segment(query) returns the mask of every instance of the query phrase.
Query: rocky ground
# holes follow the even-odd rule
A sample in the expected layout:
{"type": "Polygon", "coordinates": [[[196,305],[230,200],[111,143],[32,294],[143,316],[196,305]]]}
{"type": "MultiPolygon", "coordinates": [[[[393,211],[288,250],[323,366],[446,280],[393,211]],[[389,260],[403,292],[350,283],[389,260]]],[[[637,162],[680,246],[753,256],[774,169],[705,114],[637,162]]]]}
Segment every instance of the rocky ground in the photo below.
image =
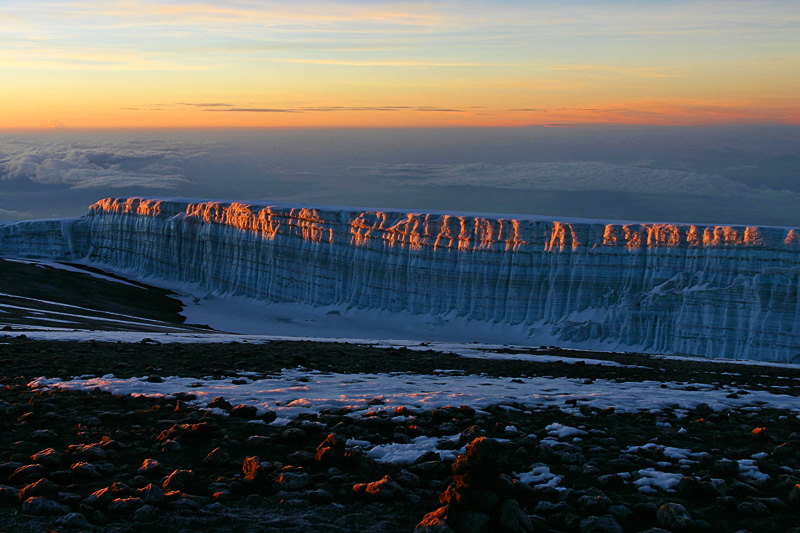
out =
{"type": "Polygon", "coordinates": [[[146,376],[155,381],[173,375],[237,379],[245,372],[265,373],[296,366],[330,372],[454,372],[508,377],[549,376],[626,381],[661,379],[684,382],[687,390],[700,385],[737,386],[744,397],[748,390],[771,390],[794,396],[800,395],[800,371],[790,368],[679,361],[632,354],[590,354],[629,366],[568,364],[569,359],[589,354],[548,349],[564,363],[469,359],[450,354],[327,343],[273,342],[266,344],[176,344],[37,341],[9,335],[0,342],[0,531],[90,530],[95,531],[414,531],[616,532],[621,531],[800,531],[800,423],[797,412],[755,404],[718,412],[702,404],[688,411],[675,406],[630,414],[582,406],[578,400],[544,409],[509,404],[480,410],[458,405],[426,411],[404,408],[382,411],[377,408],[354,412],[344,409],[305,414],[284,426],[269,425],[276,414],[228,404],[224,397],[213,401],[214,410],[190,403],[191,396],[156,398],[30,388],[32,378],[114,374],[119,377],[146,376]],[[421,435],[439,439],[438,449],[463,450],[447,459],[431,452],[406,465],[377,463],[356,444],[406,443],[421,435]]]}

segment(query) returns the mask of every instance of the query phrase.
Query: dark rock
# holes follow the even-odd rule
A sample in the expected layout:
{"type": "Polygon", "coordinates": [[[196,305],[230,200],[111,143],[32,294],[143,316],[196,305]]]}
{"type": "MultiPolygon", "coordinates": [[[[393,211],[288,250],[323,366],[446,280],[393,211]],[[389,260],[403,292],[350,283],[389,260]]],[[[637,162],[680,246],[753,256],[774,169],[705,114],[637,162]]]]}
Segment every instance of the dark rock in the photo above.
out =
{"type": "Polygon", "coordinates": [[[756,518],[770,516],[772,513],[767,505],[763,503],[755,501],[738,502],[737,511],[741,514],[750,518],[756,518]]]}
{"type": "Polygon", "coordinates": [[[210,465],[216,465],[218,466],[227,464],[230,460],[230,457],[222,448],[218,447],[213,450],[207,454],[207,456],[203,459],[203,463],[210,465]]]}
{"type": "Polygon", "coordinates": [[[162,477],[165,473],[164,469],[160,462],[155,459],[149,458],[143,459],[143,461],[141,466],[137,469],[137,473],[143,476],[151,478],[162,477]]]}
{"type": "Polygon", "coordinates": [[[459,437],[459,445],[463,445],[467,443],[471,442],[477,438],[482,436],[486,433],[483,429],[476,425],[472,425],[462,431],[459,437]]]}
{"type": "Polygon", "coordinates": [[[594,515],[600,515],[607,512],[608,508],[613,504],[612,500],[599,491],[595,491],[597,493],[587,494],[579,497],[576,504],[579,509],[585,514],[594,515]]]}
{"type": "Polygon", "coordinates": [[[68,507],[48,498],[38,497],[31,497],[26,499],[22,505],[22,512],[27,514],[38,515],[62,515],[70,512],[69,506],[68,507]]]}
{"type": "Polygon", "coordinates": [[[177,440],[169,439],[162,442],[161,449],[162,452],[178,452],[183,449],[182,445],[177,440]]]}
{"type": "Polygon", "coordinates": [[[61,485],[68,485],[74,482],[75,474],[70,470],[59,470],[53,472],[49,474],[48,478],[54,482],[61,485]]]}
{"type": "Polygon", "coordinates": [[[208,408],[217,408],[222,409],[226,411],[229,411],[233,409],[232,404],[224,399],[225,398],[221,397],[216,397],[210,402],[207,405],[208,408]]]}
{"type": "Polygon", "coordinates": [[[325,504],[329,503],[333,501],[333,496],[327,491],[323,489],[316,489],[314,490],[310,490],[303,493],[304,498],[308,499],[311,503],[318,504],[325,504]]]}
{"type": "Polygon", "coordinates": [[[739,467],[738,462],[726,459],[722,459],[715,462],[712,468],[714,472],[721,475],[728,476],[736,476],[739,472],[739,467]]]}
{"type": "Polygon", "coordinates": [[[159,487],[151,483],[137,491],[137,493],[142,500],[144,504],[151,505],[162,505],[165,501],[165,496],[163,490],[159,487]]]}
{"type": "Polygon", "coordinates": [[[291,491],[297,491],[305,489],[311,485],[312,485],[313,481],[312,477],[308,473],[294,472],[282,472],[276,480],[276,482],[282,490],[291,491]]]}
{"type": "Polygon", "coordinates": [[[27,485],[20,490],[18,496],[20,501],[24,501],[31,497],[36,497],[55,498],[58,493],[58,489],[56,485],[47,479],[43,478],[31,484],[27,485]]]}
{"type": "Polygon", "coordinates": [[[517,501],[513,499],[507,499],[500,505],[499,514],[497,521],[498,530],[513,533],[530,533],[534,531],[533,525],[529,518],[521,509],[517,501]]]}
{"type": "Polygon", "coordinates": [[[297,428],[288,428],[281,432],[280,437],[280,442],[287,444],[298,444],[302,442],[306,439],[307,435],[303,429],[297,428]]]}
{"type": "Polygon", "coordinates": [[[656,515],[660,524],[669,530],[674,532],[678,531],[689,531],[695,527],[694,521],[689,513],[684,506],[677,503],[669,502],[659,507],[656,515]]]}
{"type": "Polygon", "coordinates": [[[270,444],[272,439],[266,436],[249,436],[245,442],[245,446],[250,449],[254,448],[258,448],[270,444]]]}
{"type": "Polygon", "coordinates": [[[800,510],[800,484],[795,484],[791,489],[787,497],[787,502],[790,507],[796,510],[800,510]]]}
{"type": "Polygon", "coordinates": [[[452,529],[457,533],[478,533],[491,531],[490,526],[490,515],[471,510],[467,510],[457,514],[454,518],[448,519],[448,524],[452,523],[452,529]]]}
{"type": "Polygon", "coordinates": [[[260,484],[264,483],[266,475],[266,471],[261,465],[260,459],[256,456],[246,457],[243,462],[242,470],[244,477],[244,482],[252,484],[256,483],[260,484]]]}
{"type": "Polygon", "coordinates": [[[118,498],[113,500],[108,507],[108,512],[116,514],[124,514],[128,515],[132,514],[138,509],[144,505],[143,499],[138,497],[127,497],[125,498],[118,498]]]}
{"type": "Polygon", "coordinates": [[[31,460],[35,463],[50,467],[56,466],[61,463],[62,458],[61,454],[57,452],[52,448],[48,448],[38,452],[31,456],[31,460]]]}
{"type": "Polygon", "coordinates": [[[165,491],[172,491],[176,490],[181,491],[189,491],[193,488],[196,481],[196,474],[191,470],[185,470],[179,469],[172,472],[162,484],[162,489],[165,491]]]}
{"type": "Polygon", "coordinates": [[[146,522],[151,520],[155,517],[157,513],[155,508],[149,505],[144,505],[134,511],[134,519],[138,522],[146,522]]]}
{"type": "Polygon", "coordinates": [[[88,531],[92,529],[91,525],[82,513],[75,512],[67,514],[58,520],[58,523],[66,529],[75,529],[84,531],[88,531]]]}
{"type": "Polygon", "coordinates": [[[403,486],[414,488],[419,487],[421,482],[419,476],[406,469],[402,469],[396,476],[397,482],[403,486]]]}
{"type": "Polygon", "coordinates": [[[258,410],[255,406],[242,404],[236,406],[231,410],[230,415],[236,417],[251,420],[256,418],[258,410]]]}
{"type": "Polygon", "coordinates": [[[343,462],[345,453],[345,440],[334,433],[330,433],[325,439],[316,449],[315,459],[322,467],[327,467],[339,465],[343,462]]]}
{"type": "Polygon", "coordinates": [[[452,529],[447,525],[446,519],[448,514],[448,507],[444,506],[425,515],[420,523],[414,528],[414,533],[454,533],[452,529]]]}
{"type": "Polygon", "coordinates": [[[77,476],[84,478],[91,479],[98,479],[102,477],[95,464],[83,462],[79,462],[72,465],[71,472],[77,476]]]}
{"type": "Polygon", "coordinates": [[[30,464],[28,465],[21,466],[14,470],[12,474],[8,478],[11,483],[27,483],[43,478],[45,470],[43,466],[39,464],[30,464]]]}
{"type": "Polygon", "coordinates": [[[580,521],[580,533],[624,533],[623,529],[612,516],[606,515],[601,517],[597,516],[590,516],[580,521]]]}
{"type": "Polygon", "coordinates": [[[382,478],[383,479],[366,484],[365,493],[373,498],[385,501],[393,500],[403,497],[404,491],[401,486],[394,481],[387,475],[382,478]]]}
{"type": "Polygon", "coordinates": [[[0,502],[5,501],[11,502],[12,501],[18,500],[19,490],[13,487],[4,485],[0,485],[0,502]]]}

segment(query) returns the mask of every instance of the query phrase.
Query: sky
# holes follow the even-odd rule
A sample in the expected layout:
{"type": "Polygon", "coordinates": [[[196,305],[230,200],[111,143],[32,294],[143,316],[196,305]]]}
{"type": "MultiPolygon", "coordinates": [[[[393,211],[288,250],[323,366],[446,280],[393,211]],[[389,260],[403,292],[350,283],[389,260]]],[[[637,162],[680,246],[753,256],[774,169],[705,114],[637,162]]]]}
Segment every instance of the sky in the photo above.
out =
{"type": "Polygon", "coordinates": [[[110,196],[174,196],[425,210],[429,209],[631,220],[800,226],[796,206],[800,204],[800,2],[793,1],[427,1],[188,1],[0,0],[0,220],[80,216],[93,201],[110,196]]]}
{"type": "Polygon", "coordinates": [[[543,1],[501,0],[397,2],[375,0],[278,2],[243,0],[211,2],[176,0],[2,0],[0,10],[0,130],[58,128],[440,127],[592,124],[702,125],[756,123],[800,124],[800,3],[793,1],[543,1]]]}

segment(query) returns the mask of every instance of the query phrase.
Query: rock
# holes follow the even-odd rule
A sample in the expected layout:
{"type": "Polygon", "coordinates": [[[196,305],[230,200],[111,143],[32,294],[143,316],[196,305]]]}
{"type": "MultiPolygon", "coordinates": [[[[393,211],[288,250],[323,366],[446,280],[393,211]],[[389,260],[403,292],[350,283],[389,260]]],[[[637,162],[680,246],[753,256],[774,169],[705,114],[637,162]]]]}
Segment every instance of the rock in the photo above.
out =
{"type": "Polygon", "coordinates": [[[101,443],[94,443],[96,444],[82,445],[72,445],[68,446],[66,451],[67,455],[78,457],[87,460],[103,460],[107,458],[108,454],[101,443]]]}
{"type": "Polygon", "coordinates": [[[149,505],[144,505],[134,511],[134,519],[138,522],[146,522],[151,520],[155,517],[157,513],[155,508],[149,505]]]}
{"type": "Polygon", "coordinates": [[[258,410],[255,406],[242,404],[236,406],[231,409],[230,415],[236,417],[251,420],[256,418],[258,410]]]}
{"type": "Polygon", "coordinates": [[[401,486],[394,481],[387,475],[382,478],[383,479],[366,484],[365,491],[366,494],[376,499],[387,501],[403,497],[404,491],[401,486]]]}
{"type": "Polygon", "coordinates": [[[261,414],[257,416],[257,419],[269,424],[277,419],[277,412],[270,410],[268,410],[261,414]]]}
{"type": "Polygon", "coordinates": [[[768,516],[772,514],[768,506],[763,503],[755,501],[745,501],[737,504],[737,511],[741,514],[749,518],[756,518],[768,516]]]}
{"type": "Polygon", "coordinates": [[[133,514],[134,511],[144,505],[143,499],[138,497],[127,497],[125,498],[118,498],[113,500],[108,507],[108,512],[116,514],[133,514]]]}
{"type": "Polygon", "coordinates": [[[305,440],[307,435],[303,429],[297,428],[288,428],[281,432],[279,439],[282,443],[289,444],[298,444],[305,440]]]}
{"type": "Polygon", "coordinates": [[[5,501],[9,502],[18,500],[19,490],[13,487],[4,485],[0,485],[0,502],[5,501]]]}
{"type": "Polygon", "coordinates": [[[311,476],[305,473],[293,472],[282,472],[276,480],[276,482],[282,490],[293,491],[297,491],[302,490],[310,486],[313,482],[311,476]]]}
{"type": "Polygon", "coordinates": [[[577,506],[584,514],[595,515],[599,515],[605,513],[612,504],[613,506],[613,501],[602,493],[595,491],[599,493],[587,494],[579,497],[577,501],[577,506]]]}
{"type": "Polygon", "coordinates": [[[421,482],[420,477],[405,468],[398,473],[396,477],[397,481],[400,485],[408,487],[413,488],[419,487],[421,482]]]}
{"type": "Polygon", "coordinates": [[[52,448],[48,448],[38,452],[31,456],[31,460],[35,463],[50,467],[56,466],[61,463],[62,458],[61,454],[57,452],[52,448]]]}
{"type": "Polygon", "coordinates": [[[463,474],[468,472],[475,476],[490,476],[498,473],[498,469],[497,462],[500,448],[499,444],[496,440],[485,437],[479,437],[471,442],[466,448],[465,453],[459,455],[456,460],[453,466],[453,474],[463,474]]]}
{"type": "Polygon", "coordinates": [[[601,517],[595,516],[590,516],[580,521],[580,533],[624,533],[623,529],[612,516],[606,515],[601,517]]]}
{"type": "Polygon", "coordinates": [[[244,458],[242,469],[244,477],[244,481],[247,483],[262,483],[265,479],[265,471],[261,465],[259,457],[255,456],[244,458]]]}
{"type": "Polygon", "coordinates": [[[216,465],[218,466],[227,464],[230,460],[230,457],[222,448],[218,447],[213,450],[204,458],[203,463],[210,465],[216,465]]]}
{"type": "Polygon", "coordinates": [[[312,503],[317,504],[327,504],[333,501],[333,496],[327,491],[323,489],[317,489],[304,492],[303,496],[307,499],[312,503]]]}
{"type": "Polygon", "coordinates": [[[47,479],[43,478],[22,488],[19,492],[18,497],[20,501],[24,501],[31,497],[38,497],[55,498],[58,493],[58,489],[56,485],[47,479]]]}
{"type": "Polygon", "coordinates": [[[462,431],[459,437],[459,444],[463,445],[472,441],[484,435],[485,433],[483,429],[476,425],[472,425],[462,431]]]}
{"type": "Polygon", "coordinates": [[[534,531],[533,525],[529,518],[521,509],[517,501],[513,499],[507,499],[500,505],[499,514],[497,521],[498,529],[510,533],[530,533],[534,531]]]}
{"type": "Polygon", "coordinates": [[[219,396],[220,397],[215,397],[212,401],[207,404],[207,408],[217,408],[222,409],[226,411],[229,411],[233,409],[232,404],[224,399],[223,397],[219,396]]]}
{"type": "Polygon", "coordinates": [[[162,489],[165,491],[172,491],[176,490],[181,491],[188,491],[192,489],[196,480],[196,476],[192,470],[186,470],[178,469],[173,471],[162,484],[162,489]]]}
{"type": "Polygon", "coordinates": [[[89,479],[98,479],[102,477],[101,473],[100,473],[95,465],[90,463],[83,462],[79,462],[72,465],[71,472],[77,476],[89,479]]]}
{"type": "Polygon", "coordinates": [[[12,474],[9,477],[9,482],[16,483],[27,483],[43,478],[45,470],[43,466],[39,464],[30,464],[21,466],[14,470],[12,474]]]}
{"type": "Polygon", "coordinates": [[[447,524],[446,520],[448,511],[448,507],[444,506],[425,515],[420,523],[415,528],[414,533],[455,533],[447,524]]]}
{"type": "Polygon", "coordinates": [[[92,508],[107,507],[114,499],[123,498],[131,495],[135,492],[130,487],[123,483],[118,482],[98,490],[83,500],[82,505],[85,504],[92,508]]]}
{"type": "Polygon", "coordinates": [[[177,440],[169,439],[162,442],[161,449],[162,452],[180,452],[183,448],[182,446],[177,440]]]}
{"type": "Polygon", "coordinates": [[[145,505],[162,505],[165,501],[165,496],[163,490],[159,487],[151,483],[137,491],[137,493],[145,505]]]}
{"type": "Polygon", "coordinates": [[[142,465],[138,468],[137,473],[143,476],[151,478],[162,477],[165,472],[163,467],[157,459],[147,458],[143,460],[142,465]]]}
{"type": "Polygon", "coordinates": [[[344,459],[345,449],[345,440],[334,433],[330,433],[325,439],[316,449],[315,458],[319,465],[325,467],[335,466],[341,464],[344,459]]]}
{"type": "Polygon", "coordinates": [[[267,445],[271,442],[272,438],[265,436],[259,436],[251,436],[246,439],[245,445],[248,449],[257,448],[267,445]]]}
{"type": "Polygon", "coordinates": [[[452,529],[457,533],[481,533],[491,531],[490,524],[491,517],[487,514],[468,510],[463,512],[458,513],[454,520],[450,519],[448,525],[452,521],[452,529]]]}
{"type": "Polygon", "coordinates": [[[27,514],[38,515],[62,515],[70,512],[69,506],[68,507],[48,498],[40,497],[31,497],[26,499],[22,505],[22,512],[27,514]]]}
{"type": "Polygon", "coordinates": [[[667,529],[675,532],[691,530],[695,525],[691,516],[684,506],[673,502],[669,502],[660,506],[656,514],[658,522],[667,529]]]}
{"type": "Polygon", "coordinates": [[[63,485],[68,485],[73,483],[76,477],[74,473],[70,470],[59,470],[50,473],[49,479],[58,484],[63,485]]]}
{"type": "Polygon", "coordinates": [[[800,510],[800,484],[795,484],[791,489],[788,495],[787,500],[788,505],[792,508],[796,510],[800,510]]]}
{"type": "Polygon", "coordinates": [[[40,430],[36,430],[31,433],[31,438],[38,442],[48,442],[54,440],[58,437],[57,433],[51,430],[47,429],[42,429],[40,430]]]}
{"type": "Polygon", "coordinates": [[[79,529],[85,531],[93,529],[91,525],[82,513],[75,512],[67,514],[58,520],[59,524],[68,529],[79,529]]]}
{"type": "Polygon", "coordinates": [[[713,471],[721,475],[729,476],[733,476],[738,475],[739,471],[739,466],[738,462],[726,459],[722,459],[715,462],[712,467],[713,471]]]}

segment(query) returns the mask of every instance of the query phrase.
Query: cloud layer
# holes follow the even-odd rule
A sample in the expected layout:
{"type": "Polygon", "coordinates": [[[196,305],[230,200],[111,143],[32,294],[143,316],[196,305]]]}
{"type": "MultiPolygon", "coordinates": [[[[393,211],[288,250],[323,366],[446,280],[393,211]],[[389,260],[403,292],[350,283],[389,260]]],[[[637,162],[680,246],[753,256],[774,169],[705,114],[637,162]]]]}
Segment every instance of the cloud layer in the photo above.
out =
{"type": "Polygon", "coordinates": [[[0,144],[0,181],[26,180],[36,184],[66,186],[72,189],[114,189],[128,187],[155,189],[174,189],[192,183],[181,172],[182,163],[187,159],[198,155],[196,150],[189,150],[179,147],[147,142],[119,144],[94,144],[90,146],[55,141],[47,144],[7,141],[0,144]]]}

